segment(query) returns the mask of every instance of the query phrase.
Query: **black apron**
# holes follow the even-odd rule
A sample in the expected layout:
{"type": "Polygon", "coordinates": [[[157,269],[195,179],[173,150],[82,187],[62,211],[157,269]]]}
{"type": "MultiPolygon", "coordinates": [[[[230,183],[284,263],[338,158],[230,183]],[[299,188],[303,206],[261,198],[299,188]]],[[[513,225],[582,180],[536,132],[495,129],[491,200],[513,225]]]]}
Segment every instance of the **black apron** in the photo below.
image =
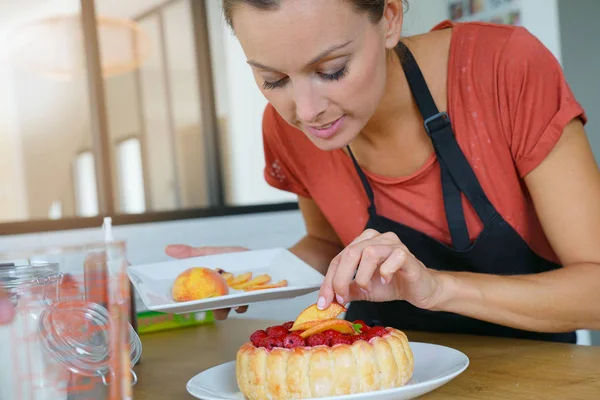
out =
{"type": "MultiPolygon", "coordinates": [[[[438,270],[459,271],[502,275],[531,274],[557,269],[562,266],[542,258],[533,252],[521,237],[503,218],[488,199],[455,138],[447,113],[438,111],[427,85],[415,60],[407,47],[400,43],[401,62],[413,96],[424,120],[425,129],[432,141],[441,170],[441,181],[445,211],[452,241],[451,247],[417,230],[377,214],[373,190],[348,146],[348,150],[369,200],[369,218],[365,229],[371,228],[381,233],[394,232],[417,259],[429,268],[438,270]],[[461,201],[461,192],[465,195],[476,212],[483,225],[483,230],[473,243],[470,242],[461,201]]],[[[576,332],[558,333],[544,333],[519,330],[447,312],[439,312],[420,309],[405,301],[377,302],[355,301],[350,304],[345,319],[351,320],[362,319],[368,324],[392,326],[404,330],[470,334],[576,343],[576,332]]]]}

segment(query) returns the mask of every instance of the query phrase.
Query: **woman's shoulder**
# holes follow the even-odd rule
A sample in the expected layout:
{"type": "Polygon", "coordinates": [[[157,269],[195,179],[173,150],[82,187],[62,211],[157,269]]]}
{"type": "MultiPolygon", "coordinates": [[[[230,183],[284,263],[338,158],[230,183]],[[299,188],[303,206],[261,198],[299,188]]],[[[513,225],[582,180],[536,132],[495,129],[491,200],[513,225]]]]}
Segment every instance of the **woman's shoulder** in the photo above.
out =
{"type": "MultiPolygon", "coordinates": [[[[577,116],[586,122],[585,112],[574,96],[558,59],[540,39],[524,27],[480,22],[451,23],[443,22],[433,29],[442,29],[453,26],[453,34],[448,71],[449,79],[449,95],[455,111],[470,110],[467,114],[478,115],[485,120],[490,130],[498,134],[490,138],[491,142],[507,144],[519,173],[523,177],[542,161],[560,137],[567,123],[577,116]]],[[[469,116],[465,114],[465,121],[473,127],[478,125],[469,116]]],[[[472,135],[480,135],[482,131],[473,129],[472,135]]]]}
{"type": "Polygon", "coordinates": [[[485,71],[490,76],[504,74],[503,78],[513,78],[517,80],[526,73],[547,70],[552,70],[562,75],[562,71],[558,59],[542,41],[525,27],[519,26],[478,21],[462,22],[444,21],[433,27],[431,31],[436,31],[451,28],[453,32],[450,51],[451,66],[458,67],[468,64],[477,69],[480,73],[485,71]]]}

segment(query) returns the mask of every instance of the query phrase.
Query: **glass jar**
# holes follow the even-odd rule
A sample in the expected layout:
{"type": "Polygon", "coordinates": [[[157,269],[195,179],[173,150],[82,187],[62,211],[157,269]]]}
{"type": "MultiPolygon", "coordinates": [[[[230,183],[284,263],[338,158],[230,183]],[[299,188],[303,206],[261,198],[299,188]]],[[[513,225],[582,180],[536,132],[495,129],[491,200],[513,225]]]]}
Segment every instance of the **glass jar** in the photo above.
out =
{"type": "Polygon", "coordinates": [[[15,317],[10,324],[0,326],[0,386],[0,400],[56,400],[67,399],[68,371],[46,356],[38,332],[38,325],[41,315],[45,309],[59,300],[60,284],[62,277],[57,264],[40,264],[36,265],[4,266],[0,270],[0,283],[15,306],[15,317]]]}
{"type": "MultiPolygon", "coordinates": [[[[46,358],[58,361],[71,372],[77,375],[87,377],[99,377],[105,386],[109,386],[116,379],[115,372],[111,367],[111,358],[115,347],[111,340],[111,318],[107,309],[99,304],[83,300],[71,300],[54,303],[45,309],[40,316],[38,327],[46,358]]],[[[137,383],[137,377],[132,368],[140,358],[142,351],[141,341],[130,323],[127,332],[129,340],[126,345],[130,362],[131,384],[137,383]]],[[[80,392],[82,388],[70,387],[69,392],[80,392]]]]}
{"type": "MultiPolygon", "coordinates": [[[[106,288],[109,277],[107,270],[106,255],[110,256],[112,261],[118,258],[123,260],[126,268],[130,264],[127,257],[127,242],[120,240],[114,240],[109,242],[81,242],[54,246],[6,251],[0,251],[0,269],[3,263],[7,265],[43,264],[58,264],[66,280],[74,281],[76,290],[68,294],[63,293],[63,297],[79,297],[84,296],[89,300],[100,304],[106,307],[108,302],[106,288]],[[94,265],[94,261],[100,257],[106,258],[98,265],[94,265]],[[96,284],[101,282],[102,288],[96,284]]],[[[135,291],[131,282],[127,281],[128,287],[128,321],[137,332],[137,308],[135,291]]],[[[119,271],[123,270],[119,264],[114,270],[119,271]]]]}
{"type": "MultiPolygon", "coordinates": [[[[0,266],[0,283],[15,306],[15,317],[12,323],[0,327],[0,400],[70,400],[82,398],[100,400],[126,400],[137,379],[132,367],[139,361],[142,351],[141,341],[132,326],[120,318],[114,318],[105,306],[83,298],[61,298],[62,275],[57,264],[15,265],[0,266]]],[[[122,285],[108,279],[109,293],[122,285]]]]}

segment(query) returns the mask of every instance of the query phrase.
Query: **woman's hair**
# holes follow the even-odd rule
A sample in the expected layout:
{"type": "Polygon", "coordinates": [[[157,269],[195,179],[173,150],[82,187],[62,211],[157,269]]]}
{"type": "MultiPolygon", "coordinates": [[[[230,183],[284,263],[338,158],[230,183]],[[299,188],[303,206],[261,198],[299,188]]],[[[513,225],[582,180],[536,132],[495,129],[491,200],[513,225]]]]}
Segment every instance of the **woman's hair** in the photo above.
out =
{"type": "MultiPolygon", "coordinates": [[[[280,6],[282,0],[223,0],[223,13],[226,21],[231,28],[233,25],[233,9],[236,5],[245,4],[264,10],[268,10],[275,9],[280,6]]],[[[377,22],[382,18],[385,7],[386,0],[346,0],[354,6],[358,11],[367,13],[373,22],[377,22]]],[[[408,7],[407,0],[402,0],[405,7],[408,7]]]]}

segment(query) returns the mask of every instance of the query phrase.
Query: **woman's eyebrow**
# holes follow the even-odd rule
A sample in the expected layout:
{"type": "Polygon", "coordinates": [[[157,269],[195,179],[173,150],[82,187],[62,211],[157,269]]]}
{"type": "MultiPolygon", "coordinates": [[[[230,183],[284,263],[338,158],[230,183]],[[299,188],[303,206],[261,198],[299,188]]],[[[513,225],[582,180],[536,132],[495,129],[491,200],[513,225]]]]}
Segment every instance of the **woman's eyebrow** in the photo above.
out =
{"type": "MultiPolygon", "coordinates": [[[[331,53],[335,51],[343,48],[347,46],[353,42],[353,40],[340,44],[334,45],[325,50],[320,53],[306,64],[306,68],[307,67],[316,63],[331,53]]],[[[251,59],[246,62],[247,63],[263,70],[278,73],[279,71],[272,67],[267,66],[251,59]]]]}

